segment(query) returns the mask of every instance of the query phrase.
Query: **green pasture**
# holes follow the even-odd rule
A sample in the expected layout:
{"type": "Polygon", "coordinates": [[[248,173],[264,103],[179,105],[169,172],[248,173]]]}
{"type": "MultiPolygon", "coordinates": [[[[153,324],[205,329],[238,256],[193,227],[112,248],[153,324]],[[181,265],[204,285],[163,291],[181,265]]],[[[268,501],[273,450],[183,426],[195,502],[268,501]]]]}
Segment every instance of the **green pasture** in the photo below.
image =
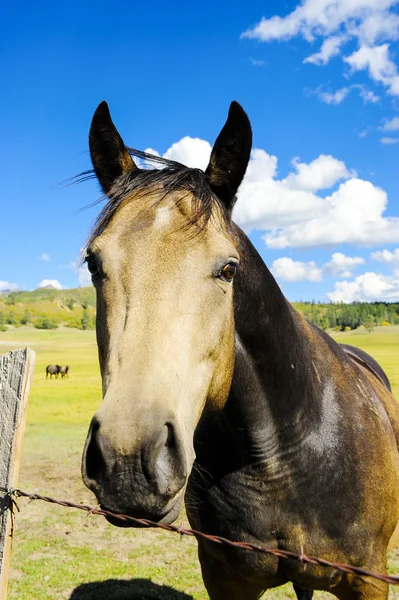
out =
{"type": "MultiPolygon", "coordinates": [[[[190,600],[204,600],[208,597],[203,586],[196,554],[196,542],[192,539],[156,530],[117,529],[101,518],[70,509],[19,499],[21,511],[17,516],[8,594],[9,600],[139,600],[190,600]]],[[[36,365],[30,397],[20,482],[20,487],[29,491],[93,505],[96,500],[83,485],[80,476],[80,458],[89,423],[101,400],[101,386],[94,332],[61,328],[50,331],[24,327],[0,333],[0,354],[16,348],[28,346],[36,352],[36,365]],[[46,364],[70,364],[70,377],[63,379],[45,379],[46,364]]],[[[384,367],[393,384],[395,394],[399,399],[399,327],[378,327],[372,334],[359,330],[334,334],[336,340],[361,347],[374,356],[384,367]]],[[[296,598],[290,585],[267,593],[266,597],[271,599],[296,598]]],[[[399,575],[399,552],[390,556],[390,571],[399,575]]],[[[327,593],[315,592],[315,599],[333,598],[327,593]]],[[[399,598],[399,590],[392,588],[390,598],[399,598]]],[[[179,523],[188,525],[183,514],[179,523]]]]}

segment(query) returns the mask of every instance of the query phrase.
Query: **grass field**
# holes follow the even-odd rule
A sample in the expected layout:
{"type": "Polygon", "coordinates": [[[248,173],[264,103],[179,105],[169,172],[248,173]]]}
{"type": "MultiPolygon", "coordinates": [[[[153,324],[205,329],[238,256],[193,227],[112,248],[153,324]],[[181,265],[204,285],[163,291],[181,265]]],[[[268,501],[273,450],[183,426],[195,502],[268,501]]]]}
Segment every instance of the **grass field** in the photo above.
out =
{"type": "MultiPolygon", "coordinates": [[[[105,522],[102,518],[37,502],[29,503],[20,499],[21,513],[17,515],[8,596],[9,600],[135,600],[183,600],[187,599],[204,600],[208,597],[203,586],[196,554],[196,544],[193,539],[155,530],[117,529],[105,522]]],[[[20,487],[29,491],[94,505],[94,498],[83,485],[80,476],[80,459],[90,419],[100,403],[101,389],[94,332],[62,329],[51,331],[21,328],[0,333],[0,354],[12,349],[28,346],[36,352],[36,366],[30,397],[20,483],[20,487]],[[45,366],[51,363],[70,364],[69,379],[45,379],[45,366]]],[[[399,327],[381,327],[371,334],[359,331],[333,334],[339,341],[359,346],[372,354],[386,370],[393,384],[395,396],[399,399],[399,327]]],[[[290,585],[267,593],[266,597],[271,599],[296,598],[290,585]]],[[[390,571],[399,575],[399,552],[390,556],[390,571]]],[[[333,598],[328,593],[316,592],[314,596],[318,600],[333,598]]],[[[392,588],[390,598],[399,598],[399,590],[392,588]]],[[[188,525],[183,514],[180,523],[188,525]]]]}

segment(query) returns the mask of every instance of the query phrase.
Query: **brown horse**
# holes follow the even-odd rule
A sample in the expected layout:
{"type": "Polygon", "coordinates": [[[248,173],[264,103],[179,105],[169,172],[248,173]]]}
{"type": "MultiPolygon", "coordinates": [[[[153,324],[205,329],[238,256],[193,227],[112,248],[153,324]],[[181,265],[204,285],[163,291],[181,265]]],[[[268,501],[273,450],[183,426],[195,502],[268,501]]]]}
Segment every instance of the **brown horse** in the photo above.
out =
{"type": "MultiPolygon", "coordinates": [[[[90,150],[96,176],[109,200],[98,219],[87,247],[87,261],[97,293],[97,337],[103,385],[103,403],[91,422],[81,466],[84,481],[106,509],[171,524],[179,514],[185,496],[191,525],[206,532],[383,571],[386,567],[387,549],[393,546],[399,514],[399,412],[381,368],[366,355],[351,348],[343,348],[297,313],[285,298],[251,242],[231,219],[236,193],[246,171],[252,143],[251,125],[240,105],[234,102],[213,148],[206,172],[159,158],[162,169],[138,169],[131,156],[149,157],[126,148],[112,121],[105,102],[95,112],[90,131],[90,150]]],[[[382,582],[298,562],[199,541],[199,554],[204,581],[211,600],[255,600],[267,589],[292,581],[299,599],[311,598],[313,589],[327,590],[342,600],[380,600],[388,598],[388,586],[382,582]]]]}

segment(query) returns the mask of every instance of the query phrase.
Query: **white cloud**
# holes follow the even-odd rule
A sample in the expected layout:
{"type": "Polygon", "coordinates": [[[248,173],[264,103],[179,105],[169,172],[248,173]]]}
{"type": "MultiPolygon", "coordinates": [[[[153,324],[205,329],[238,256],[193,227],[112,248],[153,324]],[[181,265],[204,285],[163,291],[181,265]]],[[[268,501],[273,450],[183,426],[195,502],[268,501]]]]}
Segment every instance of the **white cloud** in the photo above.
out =
{"type": "Polygon", "coordinates": [[[211,145],[207,141],[197,138],[193,138],[186,136],[179,141],[173,144],[162,157],[172,160],[178,161],[189,167],[195,168],[196,167],[205,170],[208,163],[211,151],[211,145]]]}
{"type": "Polygon", "coordinates": [[[399,117],[394,117],[394,118],[390,120],[385,122],[381,129],[385,131],[392,131],[399,130],[399,117]]]}
{"type": "Polygon", "coordinates": [[[288,257],[283,257],[275,260],[272,265],[271,270],[274,275],[278,280],[293,282],[305,280],[316,282],[322,281],[325,276],[342,277],[350,277],[353,269],[359,265],[364,263],[364,259],[360,257],[348,257],[341,253],[334,253],[330,261],[319,267],[312,261],[305,262],[295,261],[288,257]]]}
{"type": "Polygon", "coordinates": [[[359,36],[373,42],[377,39],[385,39],[397,37],[398,25],[396,15],[388,10],[397,4],[399,0],[303,0],[287,17],[274,16],[268,19],[263,17],[257,25],[243,33],[242,37],[254,39],[265,42],[276,40],[285,40],[300,35],[310,42],[319,36],[327,37],[345,28],[348,36],[359,36]]]}
{"type": "MultiPolygon", "coordinates": [[[[383,6],[381,6],[382,10],[378,12],[378,6],[376,12],[372,12],[364,18],[359,28],[359,36],[367,44],[372,45],[379,41],[390,40],[395,40],[398,38],[399,28],[399,15],[398,15],[391,11],[384,10],[383,6]]],[[[398,2],[392,2],[390,6],[394,6],[398,2]]],[[[353,33],[356,35],[356,31],[353,33]]]]}
{"type": "Polygon", "coordinates": [[[320,156],[308,164],[299,162],[299,159],[294,159],[292,163],[297,172],[296,174],[291,173],[284,181],[287,186],[293,189],[300,189],[309,191],[313,191],[331,188],[334,184],[340,180],[349,178],[351,174],[347,169],[344,162],[336,159],[330,155],[318,155],[320,156]]]}
{"type": "Polygon", "coordinates": [[[399,0],[303,0],[292,12],[283,17],[274,15],[270,18],[262,18],[260,22],[243,33],[241,37],[267,42],[278,40],[286,40],[299,36],[311,43],[318,39],[322,40],[320,50],[305,58],[303,62],[318,65],[325,65],[334,57],[339,55],[349,40],[356,40],[359,49],[343,59],[351,66],[352,71],[367,69],[371,78],[385,86],[390,94],[399,95],[399,80],[396,66],[389,54],[389,44],[381,42],[395,41],[399,36],[399,17],[393,9],[399,2],[399,0]]]}
{"type": "Polygon", "coordinates": [[[50,261],[50,257],[49,254],[45,253],[43,253],[39,258],[39,260],[42,260],[47,262],[50,261]]]}
{"type": "Polygon", "coordinates": [[[372,252],[370,255],[371,260],[377,261],[385,264],[391,268],[395,270],[399,270],[399,248],[396,248],[392,253],[386,249],[380,251],[372,252]]]}
{"type": "Polygon", "coordinates": [[[348,277],[351,275],[351,271],[360,264],[364,264],[365,260],[361,257],[350,257],[346,256],[342,253],[336,252],[338,253],[333,253],[332,257],[330,261],[324,264],[322,270],[324,275],[330,275],[336,277],[348,277]]]}
{"type": "Polygon", "coordinates": [[[238,193],[238,199],[234,211],[234,218],[240,225],[248,231],[255,229],[272,229],[286,226],[293,222],[300,223],[311,218],[314,213],[318,213],[321,207],[321,200],[314,194],[308,191],[294,188],[284,180],[275,179],[277,168],[277,158],[268,154],[263,150],[256,149],[252,152],[246,175],[238,193]]]}
{"type": "Polygon", "coordinates": [[[330,92],[324,91],[321,88],[317,88],[315,93],[324,103],[337,105],[343,102],[346,97],[352,88],[348,87],[344,87],[339,89],[334,92],[330,92]]]}
{"type": "Polygon", "coordinates": [[[263,18],[255,27],[244,32],[241,37],[246,38],[254,39],[265,42],[275,40],[286,40],[291,38],[298,34],[300,29],[300,20],[296,17],[297,9],[285,19],[278,16],[273,16],[272,18],[268,19],[263,18]]]}
{"type": "Polygon", "coordinates": [[[370,90],[363,84],[355,84],[338,89],[334,92],[331,92],[323,90],[322,87],[318,87],[314,92],[318,97],[321,101],[327,104],[332,104],[337,105],[342,103],[343,101],[352,90],[358,90],[360,96],[365,104],[370,103],[376,103],[380,101],[380,97],[370,90]]]}
{"type": "Polygon", "coordinates": [[[362,45],[358,50],[348,57],[343,60],[351,67],[352,72],[367,69],[371,78],[377,82],[384,84],[388,89],[388,93],[395,95],[399,95],[399,77],[396,65],[390,58],[389,53],[389,44],[382,44],[384,45],[370,47],[362,45]]]}
{"type": "Polygon", "coordinates": [[[277,157],[268,155],[264,150],[256,149],[252,152],[246,176],[239,190],[237,203],[234,212],[234,217],[241,226],[248,231],[254,229],[273,230],[286,227],[293,223],[299,226],[309,220],[323,209],[323,200],[313,192],[331,187],[338,181],[351,176],[344,163],[331,156],[321,155],[309,164],[301,163],[297,158],[293,162],[296,173],[290,173],[285,179],[279,180],[275,178],[277,173],[277,157]]]}
{"type": "Polygon", "coordinates": [[[399,138],[395,138],[387,136],[386,137],[382,137],[380,141],[382,144],[389,145],[393,145],[399,142],[399,138]]]}
{"type": "Polygon", "coordinates": [[[322,280],[322,271],[319,269],[314,261],[305,262],[294,261],[290,258],[286,257],[282,257],[274,261],[271,268],[271,271],[276,278],[283,281],[294,282],[305,280],[314,282],[318,282],[322,280]]]}
{"type": "Polygon", "coordinates": [[[313,216],[304,223],[294,223],[266,234],[264,238],[267,245],[274,248],[297,247],[309,247],[336,244],[349,244],[372,245],[376,243],[394,243],[399,241],[399,218],[381,216],[387,207],[387,195],[383,190],[364,180],[353,178],[341,184],[338,189],[332,195],[320,200],[319,210],[314,212],[313,216]]]}
{"type": "Polygon", "coordinates": [[[16,291],[19,289],[17,284],[6,281],[4,281],[0,280],[0,292],[9,291],[16,291]]]}
{"type": "Polygon", "coordinates": [[[59,290],[62,289],[62,285],[60,284],[58,280],[52,279],[54,280],[44,279],[39,283],[38,288],[52,287],[59,290]]]}
{"type": "Polygon", "coordinates": [[[318,65],[324,65],[328,63],[331,58],[339,54],[341,46],[346,42],[347,38],[344,36],[333,36],[324,40],[319,52],[313,54],[304,59],[303,63],[312,63],[318,65]]]}
{"type": "Polygon", "coordinates": [[[255,59],[251,57],[250,60],[251,64],[254,66],[259,67],[264,66],[266,65],[266,61],[258,59],[255,59]]]}
{"type": "Polygon", "coordinates": [[[372,91],[367,89],[364,85],[355,85],[352,87],[359,89],[359,93],[365,104],[369,103],[373,103],[374,104],[380,101],[381,98],[373,92],[372,91]]]}
{"type": "Polygon", "coordinates": [[[346,281],[336,282],[334,286],[334,291],[327,293],[328,298],[333,302],[339,302],[350,303],[356,301],[366,302],[375,301],[388,301],[393,302],[399,300],[399,276],[386,276],[373,272],[367,272],[351,281],[346,281]]]}

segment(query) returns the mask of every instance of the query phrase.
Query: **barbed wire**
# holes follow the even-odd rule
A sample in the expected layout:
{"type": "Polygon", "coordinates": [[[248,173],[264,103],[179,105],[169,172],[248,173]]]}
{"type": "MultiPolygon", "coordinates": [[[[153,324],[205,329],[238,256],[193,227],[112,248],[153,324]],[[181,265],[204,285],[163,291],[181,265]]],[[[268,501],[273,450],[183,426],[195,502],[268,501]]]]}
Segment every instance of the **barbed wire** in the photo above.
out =
{"type": "Polygon", "coordinates": [[[298,554],[290,551],[274,548],[269,548],[249,542],[235,541],[216,535],[207,534],[197,530],[159,523],[149,520],[112,512],[102,508],[79,504],[64,500],[58,500],[51,497],[26,492],[18,488],[7,488],[0,485],[0,491],[5,494],[2,504],[2,512],[9,510],[14,520],[15,514],[15,509],[20,510],[16,501],[18,497],[27,498],[31,501],[38,500],[64,507],[78,509],[94,515],[99,515],[116,519],[149,528],[156,528],[182,535],[203,539],[218,544],[241,549],[258,552],[281,558],[296,560],[303,563],[326,567],[350,574],[370,577],[387,583],[391,585],[399,586],[399,576],[393,576],[368,570],[362,567],[347,564],[337,563],[321,558],[307,555],[302,552],[298,554]]]}

